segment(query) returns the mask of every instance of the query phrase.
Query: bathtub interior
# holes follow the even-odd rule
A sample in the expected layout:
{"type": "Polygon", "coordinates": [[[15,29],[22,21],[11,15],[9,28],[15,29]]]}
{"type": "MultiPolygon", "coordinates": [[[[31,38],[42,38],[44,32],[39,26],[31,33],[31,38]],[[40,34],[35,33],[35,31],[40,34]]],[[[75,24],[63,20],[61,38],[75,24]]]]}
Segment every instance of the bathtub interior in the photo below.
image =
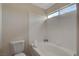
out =
{"type": "Polygon", "coordinates": [[[74,54],[74,52],[62,47],[60,47],[54,44],[46,42],[35,42],[34,46],[33,47],[34,51],[35,49],[37,53],[42,56],[73,56],[74,54]]]}

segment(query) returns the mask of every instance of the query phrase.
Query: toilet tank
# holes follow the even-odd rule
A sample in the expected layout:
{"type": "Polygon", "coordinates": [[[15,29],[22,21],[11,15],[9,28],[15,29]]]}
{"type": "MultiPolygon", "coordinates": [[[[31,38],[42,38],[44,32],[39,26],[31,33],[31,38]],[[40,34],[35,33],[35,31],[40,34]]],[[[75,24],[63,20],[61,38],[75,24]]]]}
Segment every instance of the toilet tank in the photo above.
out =
{"type": "Polygon", "coordinates": [[[24,40],[19,40],[17,41],[11,41],[11,47],[13,48],[11,48],[14,54],[16,54],[24,51],[24,40]]]}

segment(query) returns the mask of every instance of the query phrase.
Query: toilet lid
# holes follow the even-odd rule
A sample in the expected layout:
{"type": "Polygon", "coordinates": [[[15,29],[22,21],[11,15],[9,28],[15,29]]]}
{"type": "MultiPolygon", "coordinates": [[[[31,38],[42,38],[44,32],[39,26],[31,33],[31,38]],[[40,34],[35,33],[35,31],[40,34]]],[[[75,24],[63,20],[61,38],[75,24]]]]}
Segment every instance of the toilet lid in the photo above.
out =
{"type": "Polygon", "coordinates": [[[19,53],[14,56],[27,56],[23,53],[19,53]]]}

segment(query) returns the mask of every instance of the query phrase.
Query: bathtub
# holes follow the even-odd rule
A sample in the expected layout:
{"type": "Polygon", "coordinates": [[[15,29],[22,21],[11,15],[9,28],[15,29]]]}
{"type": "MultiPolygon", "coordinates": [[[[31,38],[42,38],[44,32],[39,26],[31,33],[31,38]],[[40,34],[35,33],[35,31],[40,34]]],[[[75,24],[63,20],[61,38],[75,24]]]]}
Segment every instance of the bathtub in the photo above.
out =
{"type": "Polygon", "coordinates": [[[75,53],[71,52],[68,50],[64,48],[58,46],[54,44],[46,42],[40,42],[42,43],[37,43],[32,45],[32,55],[35,56],[73,56],[74,54],[75,53]]]}

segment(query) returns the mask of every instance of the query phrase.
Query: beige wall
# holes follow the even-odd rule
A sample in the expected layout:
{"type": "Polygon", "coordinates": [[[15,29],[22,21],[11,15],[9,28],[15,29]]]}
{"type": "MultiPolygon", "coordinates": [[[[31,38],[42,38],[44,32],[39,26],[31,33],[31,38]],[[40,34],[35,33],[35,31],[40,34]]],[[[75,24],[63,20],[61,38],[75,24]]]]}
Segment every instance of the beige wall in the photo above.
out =
{"type": "Polygon", "coordinates": [[[74,54],[72,55],[76,54],[77,51],[76,50],[77,47],[76,46],[77,41],[76,43],[77,39],[77,13],[75,12],[70,12],[72,13],[68,13],[63,15],[57,16],[47,20],[48,28],[48,38],[49,42],[50,42],[59,46],[65,48],[65,50],[69,51],[69,53],[74,54]]]}
{"type": "Polygon", "coordinates": [[[79,4],[77,4],[77,54],[79,57],[79,4]]]}
{"type": "MultiPolygon", "coordinates": [[[[44,39],[44,29],[43,28],[44,27],[43,24],[46,18],[44,11],[41,9],[40,8],[37,8],[36,6],[34,7],[33,6],[30,6],[31,7],[31,10],[29,10],[29,41],[30,43],[29,44],[32,44],[36,39],[37,41],[42,41],[44,39]],[[36,7],[36,8],[35,7],[36,7]],[[36,8],[37,8],[37,9],[36,8]]],[[[30,51],[31,52],[31,51],[30,51]]]]}
{"type": "Polygon", "coordinates": [[[2,46],[1,47],[2,43],[1,45],[2,37],[1,39],[2,28],[2,5],[0,3],[0,49],[2,46]]]}
{"type": "MultiPolygon", "coordinates": [[[[24,50],[27,50],[29,37],[29,26],[28,28],[29,24],[29,20],[28,22],[29,18],[29,11],[31,15],[33,12],[33,14],[42,16],[43,17],[39,17],[36,19],[34,18],[30,20],[35,20],[35,21],[39,20],[40,22],[40,19],[42,23],[43,18],[44,20],[45,15],[43,10],[35,6],[33,6],[30,4],[3,4],[2,7],[3,12],[2,10],[2,17],[3,15],[2,19],[3,17],[2,21],[3,19],[2,24],[2,28],[3,32],[2,35],[2,39],[3,45],[2,43],[3,47],[3,55],[9,55],[9,42],[12,40],[20,40],[21,39],[26,40],[26,49],[24,50]]],[[[39,39],[39,35],[37,33],[37,35],[39,39]]],[[[38,16],[33,16],[36,17],[38,16]]],[[[38,30],[37,27],[36,29],[38,30]]],[[[33,32],[32,34],[34,34],[33,32]]]]}
{"type": "MultiPolygon", "coordinates": [[[[2,32],[2,5],[0,3],[0,52],[1,52],[2,44],[2,34],[1,36],[2,32]]],[[[0,54],[1,56],[1,53],[0,54]]]]}
{"type": "MultiPolygon", "coordinates": [[[[2,37],[3,45],[2,43],[3,47],[3,51],[4,55],[8,55],[9,53],[9,44],[11,40],[19,40],[23,39],[23,40],[27,40],[27,31],[26,33],[27,29],[27,19],[28,21],[27,16],[26,8],[22,7],[19,6],[21,5],[17,5],[13,6],[15,5],[4,4],[2,5],[3,11],[1,12],[3,12],[2,16],[3,16],[2,26],[3,34],[2,32],[2,37]],[[19,7],[20,7],[20,8],[19,9],[19,7]],[[26,36],[25,37],[25,35],[26,35],[26,36]]],[[[26,41],[26,42],[27,42],[28,41],[26,41]]]]}
{"type": "Polygon", "coordinates": [[[44,32],[45,34],[44,29],[44,24],[43,24],[45,20],[44,13],[45,12],[41,12],[42,15],[33,13],[29,13],[29,35],[30,43],[32,43],[36,40],[41,41],[44,39],[44,32]]]}
{"type": "Polygon", "coordinates": [[[59,9],[60,8],[65,6],[69,4],[70,3],[57,3],[55,4],[51,7],[46,10],[47,14],[49,14],[54,11],[59,9]]]}

